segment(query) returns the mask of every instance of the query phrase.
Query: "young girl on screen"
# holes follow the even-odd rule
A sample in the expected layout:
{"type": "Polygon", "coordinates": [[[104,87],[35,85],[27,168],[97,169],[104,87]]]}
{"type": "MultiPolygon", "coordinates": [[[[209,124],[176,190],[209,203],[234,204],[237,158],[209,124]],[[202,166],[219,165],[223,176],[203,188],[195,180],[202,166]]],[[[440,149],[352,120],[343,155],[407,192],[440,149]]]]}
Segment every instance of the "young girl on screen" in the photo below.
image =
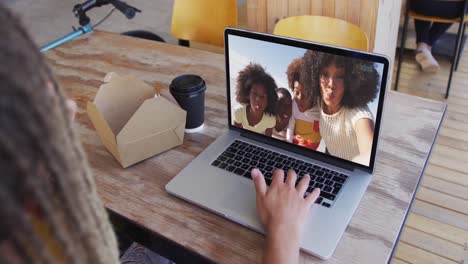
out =
{"type": "Polygon", "coordinates": [[[272,131],[272,136],[277,139],[286,140],[287,128],[290,118],[292,114],[292,97],[289,91],[285,88],[278,88],[277,91],[278,99],[276,111],[276,124],[272,131]]]}
{"type": "Polygon", "coordinates": [[[319,117],[320,119],[319,109],[317,103],[317,96],[314,96],[315,90],[310,86],[303,86],[301,79],[301,73],[302,57],[296,59],[291,62],[287,69],[288,84],[293,94],[294,99],[292,105],[292,115],[289,122],[287,133],[287,141],[302,146],[315,150],[317,149],[320,143],[321,139],[319,128],[319,117]]]}
{"type": "Polygon", "coordinates": [[[334,156],[366,165],[369,165],[374,133],[374,123],[372,114],[367,105],[377,97],[379,77],[373,63],[346,57],[314,51],[306,51],[303,60],[302,79],[305,87],[315,90],[320,99],[320,132],[329,153],[334,156]]]}
{"type": "Polygon", "coordinates": [[[275,117],[276,103],[278,99],[276,91],[277,86],[274,80],[269,74],[265,72],[264,68],[258,64],[251,63],[240,71],[237,79],[236,94],[236,101],[242,105],[234,110],[234,126],[246,129],[269,136],[272,136],[272,128],[276,125],[275,117]]]}

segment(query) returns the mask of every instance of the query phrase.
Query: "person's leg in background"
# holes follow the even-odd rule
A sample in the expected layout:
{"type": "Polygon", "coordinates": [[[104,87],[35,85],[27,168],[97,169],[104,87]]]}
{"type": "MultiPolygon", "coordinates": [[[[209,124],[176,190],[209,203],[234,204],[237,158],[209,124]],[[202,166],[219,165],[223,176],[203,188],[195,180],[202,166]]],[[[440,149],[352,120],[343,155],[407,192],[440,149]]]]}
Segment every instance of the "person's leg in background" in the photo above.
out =
{"type": "Polygon", "coordinates": [[[428,21],[419,20],[415,19],[414,21],[415,25],[416,37],[416,43],[428,43],[429,41],[429,34],[431,27],[432,22],[428,21]]]}
{"type": "Polygon", "coordinates": [[[429,21],[424,21],[415,19],[416,39],[417,46],[415,58],[421,67],[422,70],[426,72],[436,72],[440,67],[431,52],[432,46],[435,41],[444,33],[446,29],[442,32],[441,31],[440,23],[433,23],[429,21]],[[434,32],[438,34],[434,35],[434,32]],[[434,37],[437,36],[437,38],[434,37]]]}
{"type": "MultiPolygon", "coordinates": [[[[432,47],[443,34],[449,29],[452,24],[450,23],[442,23],[417,20],[415,18],[415,24],[417,39],[416,60],[420,65],[423,71],[430,72],[435,72],[440,68],[437,62],[434,58],[431,51],[432,47]]],[[[461,9],[463,8],[463,1],[448,1],[426,0],[408,0],[410,3],[411,10],[419,14],[430,16],[446,18],[456,18],[460,16],[461,9]]]]}
{"type": "Polygon", "coordinates": [[[429,32],[429,35],[428,44],[432,47],[436,42],[452,25],[452,23],[440,23],[437,22],[433,23],[429,32]]]}

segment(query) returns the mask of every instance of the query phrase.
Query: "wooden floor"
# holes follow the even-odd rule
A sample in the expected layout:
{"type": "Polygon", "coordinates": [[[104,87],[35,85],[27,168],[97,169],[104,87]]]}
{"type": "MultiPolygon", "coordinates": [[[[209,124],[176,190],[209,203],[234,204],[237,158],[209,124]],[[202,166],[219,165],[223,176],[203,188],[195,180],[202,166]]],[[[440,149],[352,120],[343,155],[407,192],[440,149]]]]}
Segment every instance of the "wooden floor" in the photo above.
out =
{"type": "MultiPolygon", "coordinates": [[[[454,73],[450,96],[446,101],[444,97],[450,66],[449,57],[436,57],[441,65],[441,70],[435,74],[423,74],[414,60],[414,54],[408,50],[403,61],[399,87],[399,91],[410,94],[447,102],[448,108],[444,121],[417,194],[401,236],[397,246],[396,252],[391,262],[395,264],[404,263],[468,263],[468,142],[468,45],[465,45],[465,51],[459,65],[458,71],[454,73]]],[[[395,60],[395,71],[398,60],[395,60]]]]}

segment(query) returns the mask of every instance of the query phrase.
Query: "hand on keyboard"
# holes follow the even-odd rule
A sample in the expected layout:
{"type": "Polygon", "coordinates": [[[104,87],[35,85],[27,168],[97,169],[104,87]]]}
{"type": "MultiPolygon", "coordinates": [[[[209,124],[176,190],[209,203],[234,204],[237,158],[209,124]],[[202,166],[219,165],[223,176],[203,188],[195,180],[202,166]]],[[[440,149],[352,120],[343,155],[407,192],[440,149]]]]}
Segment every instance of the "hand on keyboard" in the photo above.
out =
{"type": "Polygon", "coordinates": [[[304,198],[304,195],[309,185],[310,178],[308,174],[303,177],[296,186],[297,175],[293,170],[289,170],[285,179],[283,170],[276,169],[273,174],[273,179],[268,191],[264,176],[258,169],[252,169],[251,174],[255,184],[257,209],[261,220],[267,231],[267,238],[264,259],[264,263],[272,263],[268,259],[270,257],[276,261],[283,259],[277,263],[296,263],[299,253],[299,248],[303,225],[308,214],[309,209],[319,196],[320,190],[316,187],[311,194],[304,198]],[[270,254],[275,255],[274,258],[270,254]]]}

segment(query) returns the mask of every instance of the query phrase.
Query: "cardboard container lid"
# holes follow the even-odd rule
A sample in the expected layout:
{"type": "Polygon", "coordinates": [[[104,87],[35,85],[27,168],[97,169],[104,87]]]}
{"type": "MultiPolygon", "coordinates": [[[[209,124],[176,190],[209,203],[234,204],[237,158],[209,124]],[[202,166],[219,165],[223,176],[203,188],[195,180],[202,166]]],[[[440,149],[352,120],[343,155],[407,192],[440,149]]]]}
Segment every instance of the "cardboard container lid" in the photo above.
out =
{"type": "Polygon", "coordinates": [[[144,101],[153,97],[154,95],[154,91],[152,87],[132,76],[120,76],[114,73],[108,73],[104,79],[104,83],[97,92],[94,103],[109,125],[114,134],[117,135],[127,123],[144,101]]]}
{"type": "MultiPolygon", "coordinates": [[[[149,99],[144,102],[118,134],[117,139],[117,144],[126,144],[147,138],[153,135],[159,134],[169,130],[173,130],[186,120],[184,111],[164,98],[159,96],[159,97],[149,99]]],[[[183,140],[183,135],[176,135],[182,140],[183,140]]]]}

